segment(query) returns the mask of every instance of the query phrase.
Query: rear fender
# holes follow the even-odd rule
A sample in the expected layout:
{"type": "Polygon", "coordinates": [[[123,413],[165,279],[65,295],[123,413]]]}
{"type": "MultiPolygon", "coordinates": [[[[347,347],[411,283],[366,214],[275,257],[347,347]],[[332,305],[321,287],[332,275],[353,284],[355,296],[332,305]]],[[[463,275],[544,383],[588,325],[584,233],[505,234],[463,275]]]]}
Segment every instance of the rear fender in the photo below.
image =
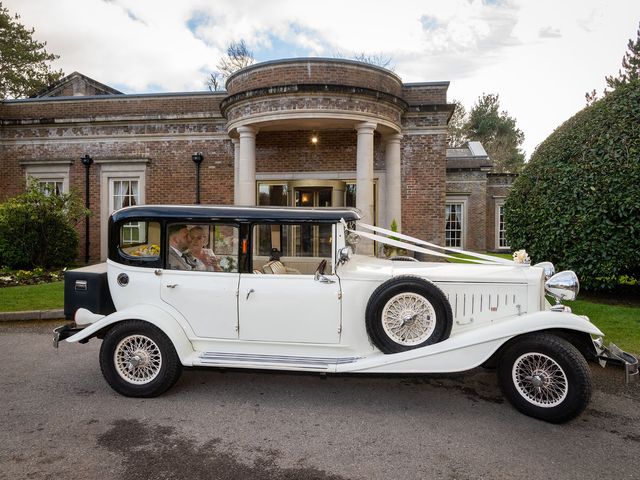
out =
{"type": "Polygon", "coordinates": [[[186,334],[175,318],[164,310],[152,305],[135,305],[133,307],[121,310],[106,316],[101,319],[96,321],[76,334],[66,339],[67,342],[73,343],[87,340],[98,335],[106,330],[111,326],[117,323],[128,320],[140,320],[149,322],[162,330],[172,342],[183,365],[187,366],[190,357],[194,352],[193,347],[186,334]]]}

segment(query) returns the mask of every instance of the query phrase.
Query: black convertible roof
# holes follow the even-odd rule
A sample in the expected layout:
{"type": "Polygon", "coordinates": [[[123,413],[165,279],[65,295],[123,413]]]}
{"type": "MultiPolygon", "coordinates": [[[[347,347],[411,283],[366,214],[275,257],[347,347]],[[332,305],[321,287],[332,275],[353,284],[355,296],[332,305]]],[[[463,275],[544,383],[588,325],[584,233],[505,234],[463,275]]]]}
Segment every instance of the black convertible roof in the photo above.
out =
{"type": "Polygon", "coordinates": [[[221,220],[232,220],[250,222],[256,221],[263,222],[288,222],[297,223],[314,222],[333,223],[341,220],[350,221],[360,220],[361,216],[356,208],[343,207],[305,208],[300,207],[228,206],[204,205],[143,205],[120,209],[111,215],[111,222],[117,222],[129,219],[140,219],[144,218],[167,219],[187,222],[194,221],[221,220]]]}

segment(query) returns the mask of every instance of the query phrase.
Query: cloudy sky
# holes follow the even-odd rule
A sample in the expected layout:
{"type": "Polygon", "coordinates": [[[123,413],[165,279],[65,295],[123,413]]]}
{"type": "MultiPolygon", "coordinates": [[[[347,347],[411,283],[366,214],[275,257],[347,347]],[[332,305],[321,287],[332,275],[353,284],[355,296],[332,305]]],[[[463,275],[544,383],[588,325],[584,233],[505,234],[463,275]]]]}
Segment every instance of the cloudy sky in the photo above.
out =
{"type": "Polygon", "coordinates": [[[47,41],[47,50],[61,56],[55,66],[69,73],[77,71],[127,93],[206,90],[205,82],[230,41],[244,39],[258,61],[305,56],[348,57],[358,53],[377,54],[392,58],[394,71],[406,82],[450,80],[449,99],[458,99],[469,109],[481,93],[499,93],[502,107],[514,118],[527,137],[523,146],[528,156],[553,130],[585,105],[584,93],[595,88],[600,93],[605,86],[604,77],[619,70],[629,37],[635,39],[640,17],[640,0],[446,0],[384,1],[324,0],[320,2],[293,0],[1,0],[12,13],[19,13],[23,24],[36,29],[35,38],[47,41]]]}

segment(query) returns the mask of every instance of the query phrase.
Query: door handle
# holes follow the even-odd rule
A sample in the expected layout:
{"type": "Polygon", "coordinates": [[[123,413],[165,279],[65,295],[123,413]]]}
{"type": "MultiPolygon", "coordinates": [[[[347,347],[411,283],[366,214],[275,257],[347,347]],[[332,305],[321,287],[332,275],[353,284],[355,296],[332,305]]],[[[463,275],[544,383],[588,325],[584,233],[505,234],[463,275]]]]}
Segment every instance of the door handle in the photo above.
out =
{"type": "Polygon", "coordinates": [[[320,283],[328,284],[332,284],[336,282],[335,281],[322,274],[318,273],[316,273],[314,279],[320,283]]]}
{"type": "Polygon", "coordinates": [[[250,289],[247,294],[246,299],[247,300],[248,300],[250,295],[256,291],[254,289],[250,289]]]}
{"type": "Polygon", "coordinates": [[[169,288],[173,289],[177,286],[179,285],[177,284],[167,284],[166,287],[169,288]]]}

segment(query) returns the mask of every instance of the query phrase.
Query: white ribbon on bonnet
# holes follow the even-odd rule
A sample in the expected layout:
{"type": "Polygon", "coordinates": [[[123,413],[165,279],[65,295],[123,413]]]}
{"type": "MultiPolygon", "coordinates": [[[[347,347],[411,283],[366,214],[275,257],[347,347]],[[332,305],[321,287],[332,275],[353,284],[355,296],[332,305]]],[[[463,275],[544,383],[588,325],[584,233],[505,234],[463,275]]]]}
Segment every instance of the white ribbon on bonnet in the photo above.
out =
{"type": "Polygon", "coordinates": [[[463,260],[481,264],[498,265],[525,266],[526,264],[519,263],[503,258],[491,256],[456,248],[444,247],[393,231],[359,222],[357,224],[358,228],[385,235],[386,236],[377,235],[360,230],[349,229],[347,223],[342,219],[341,221],[347,231],[368,239],[384,244],[404,249],[439,257],[461,260],[460,258],[430,249],[417,246],[421,245],[445,251],[467,255],[473,258],[463,260]],[[388,237],[394,237],[399,239],[406,240],[406,242],[400,241],[388,237]]]}

